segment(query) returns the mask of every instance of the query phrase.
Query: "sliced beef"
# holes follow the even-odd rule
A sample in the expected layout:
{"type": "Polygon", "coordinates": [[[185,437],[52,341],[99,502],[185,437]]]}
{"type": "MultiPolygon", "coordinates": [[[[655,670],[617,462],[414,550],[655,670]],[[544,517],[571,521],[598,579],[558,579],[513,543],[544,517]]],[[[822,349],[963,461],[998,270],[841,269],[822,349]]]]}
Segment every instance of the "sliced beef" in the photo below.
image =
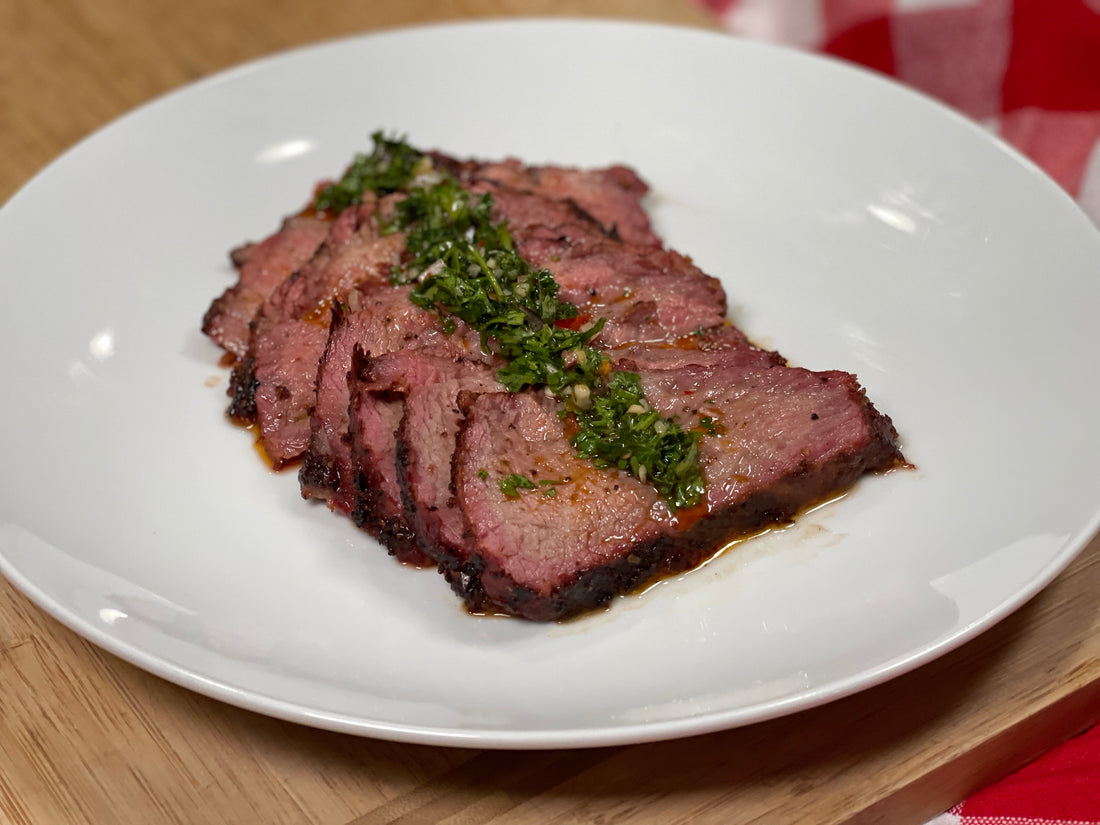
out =
{"type": "Polygon", "coordinates": [[[637,248],[605,244],[601,248],[586,250],[586,254],[563,257],[547,266],[560,282],[570,287],[561,291],[562,297],[579,306],[582,317],[607,319],[607,323],[594,342],[608,348],[629,342],[664,342],[724,323],[727,311],[725,296],[719,281],[704,274],[688,260],[674,251],[660,250],[647,254],[637,248]]]}
{"type": "MultiPolygon", "coordinates": [[[[352,290],[388,289],[390,273],[406,256],[403,234],[384,235],[380,228],[379,214],[388,216],[401,194],[379,200],[367,199],[361,206],[343,211],[331,225],[327,237],[311,259],[271,291],[253,322],[250,345],[232,377],[230,415],[244,423],[257,423],[262,446],[276,468],[298,459],[309,440],[309,415],[327,336],[315,327],[328,328],[331,305],[352,290]]],[[[720,321],[721,310],[711,295],[699,300],[710,287],[705,275],[682,270],[687,279],[659,278],[663,286],[683,296],[671,301],[658,313],[648,301],[634,306],[619,294],[614,297],[615,321],[599,340],[608,345],[627,340],[661,339],[720,321]]],[[[589,273],[597,269],[621,291],[624,284],[635,283],[640,294],[647,294],[645,284],[664,273],[660,266],[646,268],[640,246],[631,259],[614,260],[613,250],[623,246],[572,203],[527,192],[524,206],[530,210],[558,211],[584,226],[586,233],[608,245],[597,263],[590,261],[582,287],[571,292],[594,301],[588,291],[596,278],[589,273]]],[[[528,225],[539,218],[534,211],[525,220],[528,225]]],[[[668,256],[663,250],[651,250],[657,256],[668,256]]],[[[589,311],[604,311],[598,302],[589,311]]]]}
{"type": "MultiPolygon", "coordinates": [[[[308,441],[309,419],[318,372],[308,361],[321,362],[327,338],[317,327],[328,328],[331,305],[354,288],[363,291],[387,288],[392,268],[400,265],[406,253],[403,234],[383,235],[379,227],[379,213],[388,214],[400,194],[343,211],[331,225],[327,237],[309,261],[275,287],[252,322],[252,339],[232,377],[230,415],[243,423],[257,423],[262,446],[276,468],[298,459],[308,441]]],[[[542,257],[532,262],[550,267],[561,283],[562,297],[582,307],[581,319],[607,317],[608,324],[595,343],[605,346],[640,340],[662,341],[723,322],[724,302],[719,283],[701,273],[675,252],[620,243],[573,203],[482,181],[477,190],[490,191],[500,200],[499,217],[513,224],[523,253],[525,244],[542,257]]],[[[611,183],[594,180],[585,185],[593,193],[603,186],[617,186],[609,172],[611,183]]],[[[561,175],[575,182],[585,179],[580,173],[568,175],[561,175]]],[[[257,252],[250,252],[246,265],[250,264],[257,252]]]]}
{"type": "Polygon", "coordinates": [[[421,352],[405,352],[386,357],[389,371],[401,375],[406,388],[403,416],[397,435],[398,477],[402,490],[407,520],[416,533],[426,553],[438,562],[460,553],[466,542],[463,516],[454,499],[452,484],[452,468],[456,436],[464,419],[457,401],[461,393],[500,392],[502,388],[495,376],[495,369],[487,364],[439,357],[421,352]]]}
{"type": "MultiPolygon", "coordinates": [[[[408,288],[400,290],[384,287],[366,293],[364,314],[354,313],[350,322],[332,330],[316,373],[316,404],[310,416],[310,446],[304,457],[300,478],[305,497],[327,499],[334,508],[346,513],[354,501],[347,447],[340,441],[347,428],[347,397],[346,380],[352,348],[358,343],[369,356],[404,348],[442,347],[437,351],[466,361],[482,357],[467,329],[462,335],[441,337],[441,328],[433,315],[407,302],[408,288]]],[[[645,301],[629,311],[629,298],[617,297],[613,307],[623,309],[600,337],[599,343],[658,339],[681,336],[702,326],[721,323],[721,291],[714,293],[715,282],[693,269],[681,269],[682,278],[646,265],[643,250],[612,240],[588,216],[580,215],[567,203],[509,189],[504,194],[501,219],[513,220],[518,232],[539,231],[546,226],[538,221],[558,220],[552,231],[556,233],[568,222],[572,235],[600,248],[598,263],[589,256],[584,261],[589,273],[580,291],[592,301],[587,291],[597,278],[612,279],[618,288],[630,283],[642,293],[656,288],[676,290],[676,297],[665,300],[659,312],[650,312],[651,304],[645,301]]],[[[293,448],[299,447],[303,424],[288,425],[279,419],[279,435],[294,434],[293,448]]],[[[565,256],[583,247],[577,241],[559,247],[565,256]]],[[[260,398],[271,383],[258,380],[260,398]]],[[[663,260],[668,252],[650,249],[649,253],[663,260]]],[[[588,307],[589,312],[606,309],[597,303],[588,307]]],[[[256,342],[268,338],[260,327],[256,342]]],[[[304,394],[295,392],[285,407],[304,394]]],[[[288,327],[300,322],[284,322],[288,327]]]]}
{"type": "Polygon", "coordinates": [[[400,392],[374,390],[374,379],[369,368],[370,358],[356,349],[348,379],[351,390],[350,421],[348,444],[356,471],[355,483],[357,495],[350,514],[356,525],[375,536],[399,560],[422,566],[434,563],[423,552],[406,519],[397,473],[396,434],[404,410],[404,396],[400,392]]]}
{"type": "Polygon", "coordinates": [[[464,515],[469,537],[463,553],[441,563],[440,570],[472,611],[500,611],[536,620],[550,620],[603,604],[619,591],[633,588],[654,573],[664,553],[662,540],[674,534],[674,523],[656,489],[619,470],[601,470],[575,456],[554,403],[536,393],[464,395],[465,420],[459,436],[454,465],[456,499],[464,515]],[[515,499],[504,496],[499,483],[518,473],[540,486],[536,489],[519,491],[515,499]]]}
{"type": "MultiPolygon", "coordinates": [[[[274,468],[279,469],[298,457],[308,444],[310,433],[308,412],[315,394],[315,380],[319,356],[323,352],[328,336],[327,324],[312,320],[287,319],[274,324],[256,337],[249,357],[234,373],[234,382],[250,380],[243,372],[248,366],[252,367],[251,386],[260,446],[274,468]]],[[[233,404],[245,403],[236,395],[233,404]]]]}
{"type": "Polygon", "coordinates": [[[519,254],[535,266],[550,270],[559,285],[559,297],[578,306],[581,320],[607,318],[606,326],[593,342],[599,346],[612,347],[638,341],[662,342],[681,337],[693,331],[723,325],[726,315],[726,297],[719,281],[703,273],[687,259],[674,251],[618,241],[607,234],[593,220],[565,203],[503,186],[483,184],[478,188],[493,194],[495,219],[507,221],[519,254]]]}
{"type": "Polygon", "coordinates": [[[648,401],[665,415],[677,417],[683,427],[710,430],[700,443],[701,464],[706,478],[706,500],[692,510],[672,512],[651,487],[612,469],[600,470],[576,457],[568,443],[567,426],[538,394],[487,394],[466,400],[467,413],[455,457],[455,490],[470,536],[467,555],[453,560],[446,572],[453,586],[474,610],[487,607],[538,620],[561,618],[602,604],[660,573],[690,568],[734,537],[789,518],[808,505],[842,491],[864,473],[893,466],[902,461],[892,423],[869,403],[853,375],[840,372],[816,372],[781,365],[774,353],[734,345],[720,359],[707,352],[702,364],[683,363],[666,369],[639,370],[648,401]],[[502,494],[499,482],[515,472],[541,485],[512,499],[502,494]]]}
{"type": "Polygon", "coordinates": [[[670,344],[635,343],[607,350],[606,354],[613,370],[638,373],[644,375],[669,371],[719,367],[730,368],[741,366],[752,369],[785,366],[786,362],[781,354],[756,347],[735,327],[727,325],[693,334],[670,344]]]}
{"type": "Polygon", "coordinates": [[[284,319],[327,316],[329,308],[336,298],[355,288],[389,285],[392,268],[400,264],[405,250],[404,234],[385,234],[380,225],[380,214],[391,207],[396,197],[392,196],[381,201],[370,200],[355,208],[344,210],[333,222],[323,244],[308,262],[276,288],[265,303],[257,319],[257,332],[261,332],[266,326],[284,319]]]}
{"type": "MultiPolygon", "coordinates": [[[[340,213],[322,247],[307,264],[278,286],[264,304],[253,325],[253,335],[247,356],[235,372],[233,386],[253,389],[255,414],[262,446],[276,468],[297,459],[310,441],[309,413],[315,402],[318,366],[327,345],[332,306],[355,289],[361,292],[390,291],[389,280],[392,269],[401,263],[406,248],[401,234],[383,235],[378,227],[377,205],[372,203],[340,213]]],[[[247,399],[235,394],[232,410],[247,410],[247,399]]]]}
{"type": "Polygon", "coordinates": [[[700,442],[700,461],[706,480],[706,516],[690,528],[691,537],[713,547],[715,541],[757,528],[762,524],[786,520],[805,507],[841,491],[863,474],[902,463],[896,432],[889,418],[875,410],[854,375],[839,371],[817,372],[778,364],[774,353],[736,348],[721,362],[661,370],[638,370],[648,402],[667,416],[677,416],[683,425],[711,431],[700,442]]]}
{"type": "MultiPolygon", "coordinates": [[[[348,514],[356,502],[355,473],[347,438],[350,393],[348,379],[354,349],[358,348],[364,360],[404,350],[410,352],[425,350],[457,360],[486,360],[478,337],[462,324],[452,333],[445,332],[439,316],[412,303],[409,299],[412,286],[385,287],[361,293],[354,289],[343,304],[337,306],[320,362],[316,367],[315,401],[309,417],[308,446],[303,456],[299,477],[304,497],[327,500],[332,508],[348,514]]],[[[376,382],[374,389],[389,389],[382,378],[376,382]]]]}
{"type": "Polygon", "coordinates": [[[329,232],[329,221],[315,216],[301,215],[287,218],[278,232],[258,243],[243,246],[231,252],[231,258],[238,271],[238,281],[213,302],[204,317],[203,332],[238,359],[245,357],[250,337],[249,325],[267,298],[275,288],[312,257],[329,232]]]}
{"type": "Polygon", "coordinates": [[[350,513],[358,525],[374,533],[394,554],[409,557],[415,544],[433,562],[441,557],[437,546],[444,540],[460,542],[463,528],[461,514],[454,507],[450,487],[455,434],[460,421],[455,399],[458,389],[499,390],[492,367],[484,363],[413,348],[372,358],[356,345],[348,380],[350,396],[347,446],[354,477],[354,499],[350,513]]]}
{"type": "MultiPolygon", "coordinates": [[[[251,424],[257,421],[255,393],[258,388],[256,365],[257,334],[265,334],[284,321],[318,321],[324,326],[328,323],[327,314],[328,301],[323,298],[324,289],[309,288],[310,283],[323,284],[323,274],[334,253],[351,240],[361,221],[361,212],[377,205],[373,200],[365,207],[346,210],[337,219],[326,223],[326,236],[301,267],[296,268],[270,291],[250,321],[247,349],[234,368],[230,384],[230,394],[233,398],[229,411],[230,416],[242,424],[251,424]],[[314,297],[319,303],[310,306],[309,297],[314,297]]],[[[253,252],[247,247],[236,251],[246,262],[251,259],[253,252]]]]}
{"type": "Polygon", "coordinates": [[[552,166],[528,166],[515,159],[506,159],[499,162],[459,161],[436,153],[432,157],[436,165],[447,170],[467,186],[489,183],[500,184],[514,190],[528,192],[553,200],[566,203],[600,224],[603,230],[612,237],[643,246],[661,247],[660,240],[653,231],[641,202],[650,187],[632,170],[619,165],[597,169],[582,169],[552,166]]]}
{"type": "MultiPolygon", "coordinates": [[[[388,463],[396,459],[398,485],[405,508],[401,531],[415,534],[426,554],[447,566],[469,555],[469,544],[462,513],[455,500],[452,478],[456,438],[464,420],[458,397],[502,391],[494,373],[499,364],[464,357],[462,352],[444,355],[436,348],[412,347],[373,358],[360,359],[359,388],[372,394],[368,400],[352,398],[353,410],[374,418],[384,414],[376,407],[381,404],[388,410],[400,407],[400,424],[394,434],[396,446],[388,443],[372,456],[384,464],[370,469],[369,478],[389,473],[388,463]]],[[[744,348],[745,359],[760,364],[762,356],[733,326],[725,326],[668,346],[634,345],[607,353],[618,369],[636,370],[642,362],[652,369],[711,363],[717,359],[731,360],[728,349],[744,348]]],[[[369,512],[372,506],[381,508],[392,524],[397,503],[391,478],[383,482],[384,496],[374,489],[367,497],[359,496],[356,512],[369,512]]],[[[780,365],[782,357],[770,352],[763,358],[780,365]]],[[[378,438],[377,427],[359,426],[359,433],[370,431],[378,438]]],[[[551,402],[555,414],[559,407],[551,402]]],[[[308,452],[304,466],[310,464],[308,452]]]]}
{"type": "MultiPolygon", "coordinates": [[[[613,348],[608,348],[605,352],[614,369],[633,372],[641,370],[673,369],[690,365],[705,365],[728,361],[731,357],[727,350],[742,349],[747,351],[746,358],[759,358],[760,350],[752,344],[742,331],[728,323],[722,326],[698,330],[675,340],[656,343],[648,342],[628,344],[613,348]]],[[[786,359],[773,351],[769,356],[776,365],[783,365],[786,359]]]]}
{"type": "Polygon", "coordinates": [[[435,166],[453,173],[472,192],[493,194],[495,221],[506,221],[519,255],[553,273],[563,299],[578,306],[577,327],[607,319],[593,344],[603,349],[615,369],[638,373],[649,405],[702,435],[699,451],[707,489],[701,504],[674,512],[651,484],[578,458],[569,441],[577,423],[543,390],[503,393],[494,373],[501,366],[462,322],[449,334],[437,314],[410,303],[411,286],[391,287],[390,273],[410,260],[404,237],[381,229],[404,194],[370,197],[329,221],[303,215],[286,220],[279,234],[231,253],[240,280],[210,307],[203,330],[238,359],[231,381],[231,416],[258,426],[262,445],[275,468],[301,457],[302,496],[322,500],[374,535],[401,561],[436,565],[471,609],[501,611],[536,620],[563,618],[598,606],[660,574],[691,568],[733,538],[790,518],[801,509],[845,489],[863,474],[903,463],[893,425],[870,404],[853,375],[791,368],[779,354],[757,348],[726,321],[726,299],[719,282],[659,243],[640,205],[648,187],[631,170],[619,166],[595,171],[467,161],[432,153],[435,166]]]}
{"type": "MultiPolygon", "coordinates": [[[[607,232],[631,242],[647,246],[661,246],[640,203],[649,188],[630,168],[618,166],[589,170],[551,166],[527,166],[514,158],[498,162],[460,161],[435,152],[432,158],[438,166],[451,172],[468,184],[483,180],[499,182],[514,188],[575,205],[598,221],[607,232]]],[[[246,244],[232,251],[230,257],[238,271],[238,281],[212,303],[204,318],[203,331],[222,347],[239,359],[244,358],[249,344],[249,326],[266,300],[278,286],[309,261],[329,234],[331,218],[304,213],[286,218],[278,232],[260,242],[246,244]]]]}

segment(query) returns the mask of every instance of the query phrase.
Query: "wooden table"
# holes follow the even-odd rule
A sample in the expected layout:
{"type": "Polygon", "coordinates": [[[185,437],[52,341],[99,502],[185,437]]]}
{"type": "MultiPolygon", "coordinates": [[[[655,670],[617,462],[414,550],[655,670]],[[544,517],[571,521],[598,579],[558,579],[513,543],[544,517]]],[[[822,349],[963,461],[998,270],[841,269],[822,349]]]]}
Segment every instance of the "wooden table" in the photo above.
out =
{"type": "MultiPolygon", "coordinates": [[[[1011,617],[969,645],[907,676],[817,710],[728,732],[661,744],[580,751],[510,753],[400,745],[313,730],[235,709],[171,685],[114,658],[69,632],[0,579],[0,822],[5,823],[464,823],[807,823],[919,823],[1100,718],[1100,545],[1096,540],[1054,584],[1011,617]]],[[[152,96],[246,59],[332,36],[421,21],[507,14],[600,14],[708,25],[708,19],[687,0],[435,0],[327,0],[321,3],[250,0],[0,0],[0,202],[77,139],[152,96]]]]}

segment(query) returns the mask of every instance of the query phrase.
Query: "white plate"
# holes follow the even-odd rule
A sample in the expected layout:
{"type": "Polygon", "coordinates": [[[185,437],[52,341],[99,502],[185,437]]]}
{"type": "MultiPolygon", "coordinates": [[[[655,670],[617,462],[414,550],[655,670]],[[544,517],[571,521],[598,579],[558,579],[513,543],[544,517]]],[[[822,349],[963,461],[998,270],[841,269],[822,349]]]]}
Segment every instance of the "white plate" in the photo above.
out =
{"type": "Polygon", "coordinates": [[[1097,528],[1100,491],[1097,379],[1100,236],[1051,180],[970,123],[878,77],[820,59],[704,32],[619,23],[526,21],[434,27],[345,40],[247,65],[165,97],[107,127],[53,163],[0,211],[4,404],[0,405],[0,570],[61,622],[122,658],[194,690],[267,714],[342,731],[416,742],[503,747],[585,746],[653,740],[740,725],[823,703],[912,669],[969,639],[1023,603],[1061,571],[1097,528]],[[400,567],[346,521],[301,501],[294,476],[268,473],[244,432],[224,419],[226,375],[198,326],[208,302],[233,280],[225,251],[245,239],[262,237],[306,200],[315,180],[339,171],[376,128],[405,132],[416,143],[464,154],[580,164],[631,163],[653,184],[652,211],[660,232],[725,282],[736,322],[801,365],[854,370],[898,427],[917,470],[868,479],[848,496],[703,567],[583,620],[550,626],[467,616],[437,574],[400,567]]]}

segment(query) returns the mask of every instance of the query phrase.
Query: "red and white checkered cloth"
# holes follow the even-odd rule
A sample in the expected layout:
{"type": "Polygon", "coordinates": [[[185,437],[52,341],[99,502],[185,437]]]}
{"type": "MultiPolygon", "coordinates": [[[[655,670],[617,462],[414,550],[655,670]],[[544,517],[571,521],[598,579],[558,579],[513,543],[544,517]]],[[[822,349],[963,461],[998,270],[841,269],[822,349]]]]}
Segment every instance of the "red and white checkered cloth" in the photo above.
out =
{"type": "Polygon", "coordinates": [[[1009,777],[974,795],[926,825],[1095,825],[1100,822],[1100,725],[1088,732],[1065,743],[1009,777]]]}
{"type": "MultiPolygon", "coordinates": [[[[1086,213],[1100,227],[1100,0],[694,0],[710,9],[731,32],[747,37],[777,42],[846,59],[885,73],[936,98],[980,122],[1025,153],[1075,198],[1086,213]]],[[[1056,749],[1010,777],[971,797],[927,825],[1100,825],[1100,731],[1100,726],[1056,749]]]]}
{"type": "Polygon", "coordinates": [[[1076,199],[1096,225],[1100,226],[1100,0],[696,0],[712,10],[730,32],[837,56],[876,69],[935,97],[984,124],[1037,163],[1076,199]]]}

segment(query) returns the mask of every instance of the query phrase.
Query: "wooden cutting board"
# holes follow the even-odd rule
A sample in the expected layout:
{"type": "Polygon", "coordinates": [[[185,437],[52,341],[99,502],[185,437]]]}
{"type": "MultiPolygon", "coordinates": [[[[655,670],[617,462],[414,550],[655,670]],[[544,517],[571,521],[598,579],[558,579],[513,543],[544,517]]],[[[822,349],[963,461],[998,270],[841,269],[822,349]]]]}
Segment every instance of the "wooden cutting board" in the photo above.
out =
{"type": "MultiPolygon", "coordinates": [[[[452,823],[760,823],[824,825],[835,823],[919,823],[1100,718],[1100,542],[1096,541],[1051,586],[1010,618],[966,646],[904,677],[819,709],[733,731],[654,745],[586,750],[511,753],[401,745],[314,730],[232,708],[173,686],[106,654],[65,629],[0,579],[0,823],[452,823]]],[[[319,39],[405,23],[504,14],[594,14],[707,25],[707,17],[686,0],[570,2],[499,0],[269,2],[209,0],[1,0],[0,5],[0,199],[5,199],[71,143],[150,97],[243,60],[319,39]]]]}

